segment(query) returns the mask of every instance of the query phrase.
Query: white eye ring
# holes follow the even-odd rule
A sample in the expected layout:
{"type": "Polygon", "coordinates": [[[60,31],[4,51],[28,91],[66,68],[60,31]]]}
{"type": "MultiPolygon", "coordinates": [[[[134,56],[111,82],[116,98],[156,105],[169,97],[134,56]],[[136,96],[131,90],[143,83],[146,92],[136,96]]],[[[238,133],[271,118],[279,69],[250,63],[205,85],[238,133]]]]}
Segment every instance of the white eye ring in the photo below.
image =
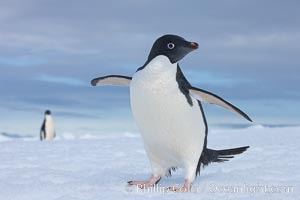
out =
{"type": "Polygon", "coordinates": [[[175,44],[173,43],[168,43],[167,46],[169,49],[174,49],[175,48],[175,44]]]}

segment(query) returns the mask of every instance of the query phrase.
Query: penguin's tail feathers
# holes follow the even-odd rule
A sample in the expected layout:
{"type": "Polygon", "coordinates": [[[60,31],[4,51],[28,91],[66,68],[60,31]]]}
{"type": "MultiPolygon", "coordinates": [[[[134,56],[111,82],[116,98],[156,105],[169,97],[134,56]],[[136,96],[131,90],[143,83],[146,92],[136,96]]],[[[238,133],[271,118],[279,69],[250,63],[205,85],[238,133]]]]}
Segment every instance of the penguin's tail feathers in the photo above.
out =
{"type": "Polygon", "coordinates": [[[201,165],[204,167],[208,165],[213,162],[221,163],[222,162],[229,161],[229,159],[234,158],[234,155],[237,155],[242,153],[246,151],[249,147],[250,146],[243,146],[245,147],[231,148],[233,149],[216,150],[205,148],[202,153],[198,164],[196,173],[198,174],[199,173],[200,175],[200,167],[201,165]]]}
{"type": "Polygon", "coordinates": [[[250,146],[246,146],[242,147],[236,148],[231,149],[217,150],[208,149],[208,148],[204,150],[204,154],[200,155],[202,156],[203,155],[203,160],[202,158],[201,163],[205,166],[213,162],[222,162],[229,161],[229,159],[234,158],[234,155],[237,155],[242,153],[246,151],[249,147],[250,146]]]}

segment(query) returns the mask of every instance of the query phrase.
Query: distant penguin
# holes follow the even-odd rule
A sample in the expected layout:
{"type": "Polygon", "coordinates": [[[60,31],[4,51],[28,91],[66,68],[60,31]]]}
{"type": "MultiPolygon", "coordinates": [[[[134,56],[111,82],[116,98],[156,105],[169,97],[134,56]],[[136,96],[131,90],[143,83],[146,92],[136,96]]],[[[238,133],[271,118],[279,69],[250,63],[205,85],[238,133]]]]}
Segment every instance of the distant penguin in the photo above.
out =
{"type": "Polygon", "coordinates": [[[178,62],[188,54],[194,50],[198,49],[198,44],[195,42],[188,42],[184,38],[174,35],[164,35],[156,40],[144,65],[138,69],[132,77],[117,75],[111,75],[97,78],[92,80],[91,85],[96,86],[111,85],[130,86],[130,99],[133,116],[137,124],[143,139],[146,152],[150,161],[152,170],[152,174],[150,179],[146,181],[129,181],[128,184],[133,185],[137,185],[142,188],[154,186],[163,177],[171,175],[171,171],[179,167],[185,169],[185,179],[183,187],[169,187],[173,191],[184,192],[189,191],[196,176],[200,174],[201,166],[205,166],[213,162],[224,162],[231,158],[235,155],[244,152],[249,146],[223,150],[213,150],[207,148],[207,139],[208,129],[206,120],[202,106],[200,101],[216,104],[236,113],[251,121],[251,120],[246,114],[236,107],[213,93],[192,86],[185,77],[179,66],[178,62]]]}
{"type": "Polygon", "coordinates": [[[55,137],[56,136],[54,123],[53,119],[51,115],[51,111],[50,110],[46,110],[45,113],[45,117],[43,123],[41,127],[40,134],[40,140],[53,140],[55,137]]]}

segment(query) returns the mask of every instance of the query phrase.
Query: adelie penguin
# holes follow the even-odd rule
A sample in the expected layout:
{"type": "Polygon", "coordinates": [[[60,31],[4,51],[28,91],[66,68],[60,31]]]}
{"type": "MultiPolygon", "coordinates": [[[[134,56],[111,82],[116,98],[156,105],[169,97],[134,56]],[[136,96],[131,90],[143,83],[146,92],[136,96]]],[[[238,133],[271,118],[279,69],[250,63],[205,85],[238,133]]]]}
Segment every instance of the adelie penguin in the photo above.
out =
{"type": "Polygon", "coordinates": [[[45,113],[44,121],[43,122],[40,131],[40,139],[41,141],[46,140],[53,140],[55,137],[56,136],[54,123],[53,119],[51,115],[51,111],[50,110],[46,110],[45,113]]]}
{"type": "Polygon", "coordinates": [[[212,93],[192,86],[185,77],[180,68],[178,62],[191,52],[199,48],[197,42],[190,42],[181,37],[174,35],[164,35],[156,40],[144,65],[138,69],[132,77],[120,75],[112,75],[96,78],[91,81],[92,86],[114,85],[130,87],[130,98],[133,115],[143,139],[145,149],[151,164],[152,174],[149,180],[145,181],[129,181],[128,184],[133,185],[137,185],[142,188],[153,186],[159,182],[162,177],[171,175],[171,171],[177,168],[183,168],[185,171],[184,183],[182,187],[170,187],[169,189],[173,191],[189,191],[196,176],[200,174],[201,166],[205,166],[213,162],[222,162],[227,161],[235,155],[246,151],[249,146],[223,150],[213,150],[207,148],[207,138],[208,130],[207,123],[201,103],[201,101],[218,105],[223,107],[240,115],[251,122],[251,119],[242,111],[227,101],[212,93]]]}

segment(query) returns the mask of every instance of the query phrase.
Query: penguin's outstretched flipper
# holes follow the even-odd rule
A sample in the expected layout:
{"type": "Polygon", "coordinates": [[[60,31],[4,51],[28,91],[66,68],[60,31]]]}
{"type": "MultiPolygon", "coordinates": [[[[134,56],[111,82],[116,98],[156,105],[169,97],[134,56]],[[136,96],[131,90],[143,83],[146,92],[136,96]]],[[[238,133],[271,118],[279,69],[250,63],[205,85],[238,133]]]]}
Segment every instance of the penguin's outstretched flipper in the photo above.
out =
{"type": "Polygon", "coordinates": [[[207,91],[198,88],[192,87],[191,88],[190,86],[189,91],[192,97],[196,98],[197,100],[212,104],[215,104],[223,107],[227,109],[240,115],[249,121],[253,122],[252,121],[251,118],[245,113],[235,106],[225,100],[217,95],[207,91]]]}
{"type": "Polygon", "coordinates": [[[107,75],[109,76],[100,77],[96,78],[91,81],[91,85],[94,86],[103,86],[107,85],[124,86],[130,86],[130,83],[132,79],[132,77],[125,76],[119,75],[107,75]]]}

